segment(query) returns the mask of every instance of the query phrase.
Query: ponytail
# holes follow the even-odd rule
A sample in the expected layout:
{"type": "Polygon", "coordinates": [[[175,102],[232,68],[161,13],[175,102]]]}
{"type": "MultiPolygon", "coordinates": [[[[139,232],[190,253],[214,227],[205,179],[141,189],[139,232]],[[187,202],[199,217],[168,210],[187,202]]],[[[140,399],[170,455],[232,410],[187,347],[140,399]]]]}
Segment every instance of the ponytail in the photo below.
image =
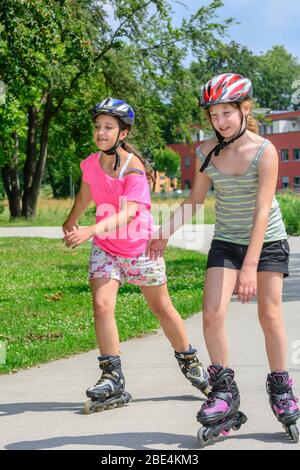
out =
{"type": "MultiPolygon", "coordinates": [[[[130,144],[125,141],[123,142],[122,142],[121,146],[124,150],[137,156],[145,168],[145,173],[149,183],[155,181],[155,179],[153,176],[152,172],[153,170],[151,166],[147,163],[145,161],[143,157],[139,151],[131,144],[130,144]]],[[[130,132],[131,128],[132,127],[130,127],[119,120],[120,124],[120,129],[122,130],[126,129],[130,132]]]]}
{"type": "Polygon", "coordinates": [[[250,105],[250,109],[247,120],[247,129],[252,132],[256,134],[259,134],[259,127],[258,122],[253,115],[253,103],[251,99],[250,98],[246,98],[243,102],[238,104],[238,107],[241,108],[243,103],[247,103],[250,105]]]}

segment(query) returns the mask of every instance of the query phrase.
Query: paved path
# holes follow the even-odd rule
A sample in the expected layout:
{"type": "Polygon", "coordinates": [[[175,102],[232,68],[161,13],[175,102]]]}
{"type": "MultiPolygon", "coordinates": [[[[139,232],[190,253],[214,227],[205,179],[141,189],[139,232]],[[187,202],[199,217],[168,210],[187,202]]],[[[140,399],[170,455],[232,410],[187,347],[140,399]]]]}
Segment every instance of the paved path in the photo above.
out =
{"type": "MultiPolygon", "coordinates": [[[[93,351],[21,371],[13,375],[0,376],[0,449],[90,449],[94,450],[113,449],[154,449],[172,450],[199,449],[196,435],[199,427],[195,416],[203,401],[197,392],[184,378],[179,370],[170,346],[159,329],[157,333],[122,343],[122,360],[128,388],[134,398],[130,406],[87,416],[82,413],[82,404],[85,400],[85,389],[98,378],[96,357],[98,351],[93,351]]],[[[266,449],[299,450],[300,445],[291,444],[270,411],[265,391],[265,379],[267,368],[263,337],[258,324],[255,302],[243,306],[233,300],[230,306],[227,323],[231,346],[232,366],[236,371],[242,398],[241,409],[248,415],[248,421],[239,432],[235,432],[204,449],[266,449]]],[[[290,370],[296,384],[295,391],[300,396],[300,325],[299,321],[300,301],[300,238],[290,238],[290,244],[292,249],[291,266],[291,277],[285,282],[284,297],[284,309],[289,339],[288,361],[290,370]]],[[[198,349],[200,357],[207,366],[209,360],[206,352],[201,329],[201,314],[197,314],[185,321],[191,341],[198,349]]],[[[170,243],[191,249],[201,247],[202,251],[206,251],[212,234],[211,226],[205,226],[194,235],[189,231],[189,240],[174,240],[170,243]]],[[[0,229],[0,236],[19,235],[60,237],[59,229],[54,228],[48,231],[45,227],[25,229],[0,229]]]]}

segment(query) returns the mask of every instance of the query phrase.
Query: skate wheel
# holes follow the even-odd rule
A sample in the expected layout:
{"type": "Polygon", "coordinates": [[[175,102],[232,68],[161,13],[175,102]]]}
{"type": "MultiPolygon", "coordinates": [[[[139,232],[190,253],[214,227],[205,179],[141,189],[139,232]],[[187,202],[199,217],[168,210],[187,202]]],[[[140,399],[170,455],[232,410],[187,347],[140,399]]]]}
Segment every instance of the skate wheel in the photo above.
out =
{"type": "Polygon", "coordinates": [[[231,427],[232,430],[237,431],[241,428],[241,426],[247,422],[247,418],[245,414],[241,412],[238,412],[236,416],[236,421],[231,427]]]}
{"type": "Polygon", "coordinates": [[[121,400],[114,405],[117,407],[122,407],[126,405],[132,400],[132,396],[131,394],[127,392],[123,392],[122,397],[121,395],[121,400]]]}
{"type": "Polygon", "coordinates": [[[101,404],[99,403],[97,404],[92,401],[94,400],[88,400],[84,405],[84,414],[91,414],[95,412],[99,412],[104,410],[107,407],[103,404],[101,404]]]}
{"type": "Polygon", "coordinates": [[[130,393],[126,392],[125,391],[124,400],[124,404],[125,404],[129,403],[132,399],[132,395],[130,393]]]}
{"type": "Polygon", "coordinates": [[[98,404],[96,405],[95,406],[94,411],[96,412],[100,412],[105,410],[107,407],[107,405],[105,404],[98,404]]]}
{"type": "Polygon", "coordinates": [[[220,434],[224,436],[225,436],[229,435],[230,431],[230,430],[225,429],[221,431],[220,434]]]}
{"type": "Polygon", "coordinates": [[[197,434],[197,438],[201,446],[206,446],[208,442],[208,439],[206,439],[207,429],[208,428],[202,427],[201,427],[198,432],[197,434]]]}
{"type": "Polygon", "coordinates": [[[119,401],[110,402],[109,400],[102,401],[98,402],[97,399],[93,400],[88,400],[84,405],[84,414],[91,414],[95,412],[101,412],[101,411],[113,409],[119,407],[117,408],[124,406],[129,402],[132,400],[132,395],[127,392],[123,392],[123,394],[119,397],[119,401]]]}
{"type": "Polygon", "coordinates": [[[239,424],[235,424],[237,425],[233,425],[232,428],[233,431],[238,431],[240,429],[241,425],[239,424]]]}
{"type": "Polygon", "coordinates": [[[114,408],[118,406],[118,404],[116,403],[111,403],[113,404],[109,404],[105,405],[101,410],[98,411],[101,411],[105,409],[109,410],[114,408]]]}
{"type": "Polygon", "coordinates": [[[92,408],[92,404],[91,400],[88,400],[88,401],[84,403],[84,414],[89,415],[87,414],[91,414],[95,411],[93,407],[92,408]]]}
{"type": "Polygon", "coordinates": [[[242,420],[238,420],[236,423],[231,426],[231,429],[234,431],[238,431],[241,427],[242,424],[244,424],[240,421],[242,420]]]}
{"type": "Polygon", "coordinates": [[[293,424],[288,427],[288,433],[290,437],[294,443],[298,443],[299,441],[299,432],[298,428],[296,424],[293,424]]]}

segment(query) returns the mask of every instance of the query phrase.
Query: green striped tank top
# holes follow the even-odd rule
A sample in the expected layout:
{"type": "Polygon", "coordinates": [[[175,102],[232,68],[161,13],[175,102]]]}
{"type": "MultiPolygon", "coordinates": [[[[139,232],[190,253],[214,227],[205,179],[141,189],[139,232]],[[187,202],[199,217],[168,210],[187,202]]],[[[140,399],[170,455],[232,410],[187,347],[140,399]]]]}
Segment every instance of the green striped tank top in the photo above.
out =
{"type": "MultiPolygon", "coordinates": [[[[258,170],[257,166],[265,148],[271,141],[264,140],[246,173],[240,176],[225,175],[218,170],[211,161],[205,170],[206,173],[212,181],[216,197],[216,221],[214,235],[213,239],[217,239],[239,244],[248,245],[253,224],[254,213],[258,188],[258,170]]],[[[279,204],[274,195],[271,207],[264,242],[276,241],[287,238],[287,234],[285,229],[279,204]]],[[[206,158],[198,146],[196,150],[196,154],[203,164],[206,158]]]]}

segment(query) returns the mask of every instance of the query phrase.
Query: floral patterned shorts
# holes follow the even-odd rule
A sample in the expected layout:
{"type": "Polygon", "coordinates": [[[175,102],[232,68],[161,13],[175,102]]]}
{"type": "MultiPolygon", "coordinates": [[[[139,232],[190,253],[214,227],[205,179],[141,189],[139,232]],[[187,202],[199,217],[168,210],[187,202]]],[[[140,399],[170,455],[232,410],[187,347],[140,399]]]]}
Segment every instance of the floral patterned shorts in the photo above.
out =
{"type": "Polygon", "coordinates": [[[140,286],[155,286],[164,284],[167,280],[165,270],[165,263],[163,258],[161,257],[156,260],[152,260],[144,254],[141,254],[133,258],[128,258],[109,254],[94,243],[92,243],[92,248],[89,263],[89,280],[97,278],[118,280],[122,285],[126,282],[140,286]]]}

